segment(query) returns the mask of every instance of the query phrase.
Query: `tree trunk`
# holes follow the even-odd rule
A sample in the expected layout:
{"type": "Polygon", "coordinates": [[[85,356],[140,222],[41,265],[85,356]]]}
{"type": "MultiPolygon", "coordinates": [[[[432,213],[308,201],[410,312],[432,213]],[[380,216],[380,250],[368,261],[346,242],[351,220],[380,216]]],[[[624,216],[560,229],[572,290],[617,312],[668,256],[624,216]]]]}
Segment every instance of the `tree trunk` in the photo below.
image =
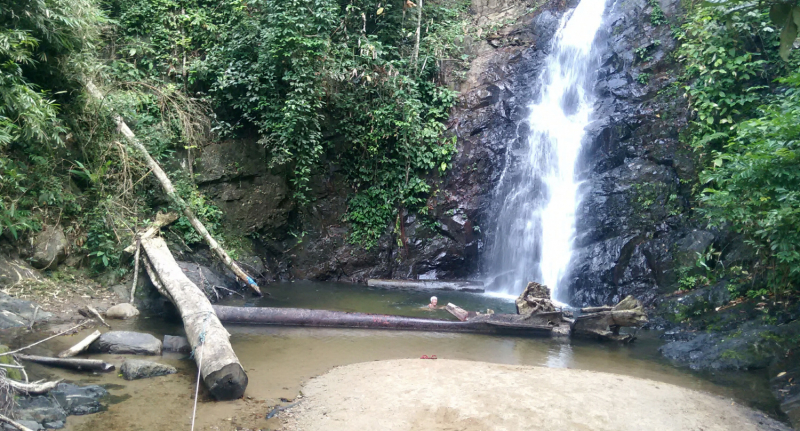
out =
{"type": "MultiPolygon", "coordinates": [[[[176,191],[170,180],[157,162],[152,158],[144,145],[139,141],[120,116],[116,114],[111,114],[120,131],[132,146],[142,153],[148,166],[161,184],[164,191],[171,200],[179,207],[195,229],[205,241],[209,247],[235,275],[260,296],[261,292],[255,281],[240,268],[221,247],[195,215],[191,209],[176,191]]],[[[102,100],[103,96],[92,82],[87,82],[86,86],[90,94],[98,100],[102,100]]]]}
{"type": "Polygon", "coordinates": [[[151,278],[166,292],[181,314],[188,339],[194,351],[194,356],[204,382],[210,393],[218,400],[230,400],[242,397],[248,383],[248,378],[229,342],[229,334],[222,325],[205,294],[187,278],[174,259],[162,238],[141,238],[141,245],[148,257],[149,263],[146,268],[152,271],[151,278]]]}
{"type": "Polygon", "coordinates": [[[319,310],[288,308],[252,307],[213,306],[220,320],[228,323],[318,327],[381,329],[458,332],[550,336],[553,326],[526,323],[519,315],[480,315],[465,321],[454,321],[386,315],[319,310]]]}
{"type": "Polygon", "coordinates": [[[101,333],[99,331],[95,331],[81,341],[70,348],[58,354],[58,358],[67,358],[75,356],[88,348],[91,343],[95,340],[100,337],[101,333]]]}
{"type": "Polygon", "coordinates": [[[484,287],[482,282],[468,281],[448,281],[426,280],[401,280],[379,279],[367,279],[367,285],[371,287],[390,288],[429,290],[447,290],[480,293],[484,293],[484,287]]]}
{"type": "Polygon", "coordinates": [[[423,4],[423,0],[419,0],[418,5],[418,16],[417,25],[414,48],[412,56],[412,60],[414,64],[415,70],[418,59],[420,45],[421,31],[421,23],[423,4]]]}
{"type": "Polygon", "coordinates": [[[20,354],[15,356],[19,359],[55,367],[72,369],[80,371],[98,371],[102,372],[111,371],[115,369],[114,365],[101,360],[89,359],[63,358],[45,357],[41,356],[25,355],[20,354]]]}

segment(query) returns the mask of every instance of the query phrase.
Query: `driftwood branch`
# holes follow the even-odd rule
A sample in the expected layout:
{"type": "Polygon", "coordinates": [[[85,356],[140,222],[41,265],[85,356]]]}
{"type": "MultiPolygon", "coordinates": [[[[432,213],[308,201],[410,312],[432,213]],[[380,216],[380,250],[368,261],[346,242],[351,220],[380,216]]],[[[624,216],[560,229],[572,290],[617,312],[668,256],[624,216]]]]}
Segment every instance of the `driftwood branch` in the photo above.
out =
{"type": "Polygon", "coordinates": [[[101,360],[91,359],[65,358],[59,358],[28,355],[16,355],[19,359],[55,367],[72,369],[80,371],[97,371],[102,372],[111,371],[115,369],[114,365],[101,360]]]}
{"type": "Polygon", "coordinates": [[[41,340],[24,347],[15,350],[10,352],[0,353],[0,356],[12,355],[52,339],[65,334],[73,331],[79,328],[92,321],[93,320],[87,320],[73,327],[41,340]]]}
{"type": "Polygon", "coordinates": [[[70,348],[58,354],[58,358],[67,358],[75,356],[80,353],[87,349],[91,343],[100,337],[101,333],[98,331],[94,331],[93,333],[86,337],[81,341],[70,348]]]}
{"type": "Polygon", "coordinates": [[[101,315],[96,309],[91,306],[87,306],[88,311],[97,318],[98,318],[101,323],[108,328],[111,329],[111,326],[105,321],[101,315]]]}
{"type": "Polygon", "coordinates": [[[131,290],[130,295],[130,302],[133,306],[134,302],[135,294],[139,271],[140,253],[141,248],[139,239],[137,237],[136,242],[136,249],[134,257],[134,271],[131,290]]]}
{"type": "Polygon", "coordinates": [[[40,381],[29,383],[23,383],[11,379],[5,378],[3,381],[9,385],[13,389],[17,392],[26,394],[35,395],[43,394],[55,389],[62,380],[60,379],[55,381],[45,382],[40,381]]]}
{"type": "MultiPolygon", "coordinates": [[[[260,289],[254,280],[241,269],[210,234],[204,225],[196,216],[189,206],[177,192],[171,181],[161,167],[150,155],[146,148],[136,137],[119,114],[112,114],[117,126],[128,142],[144,156],[146,163],[160,183],[165,193],[181,210],[198,233],[205,241],[209,247],[236,276],[256,293],[261,295],[260,289]]],[[[99,101],[104,98],[102,94],[92,82],[87,82],[86,86],[90,94],[99,101]]]]}
{"type": "Polygon", "coordinates": [[[191,282],[177,264],[162,237],[142,238],[141,245],[148,257],[145,261],[145,266],[152,280],[159,290],[167,292],[167,296],[175,305],[182,317],[187,337],[191,345],[203,381],[211,394],[219,400],[228,400],[240,398],[243,394],[248,382],[247,376],[229,342],[229,334],[221,324],[208,299],[198,286],[191,282]]]}

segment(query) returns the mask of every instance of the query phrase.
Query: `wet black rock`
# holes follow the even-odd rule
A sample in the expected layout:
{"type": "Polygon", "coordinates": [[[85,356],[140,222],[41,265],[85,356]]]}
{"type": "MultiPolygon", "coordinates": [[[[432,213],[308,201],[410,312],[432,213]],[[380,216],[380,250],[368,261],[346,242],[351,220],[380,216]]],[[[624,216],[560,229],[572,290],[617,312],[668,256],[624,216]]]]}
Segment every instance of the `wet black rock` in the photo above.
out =
{"type": "Polygon", "coordinates": [[[784,357],[795,348],[800,336],[800,320],[784,325],[775,326],[762,323],[757,320],[746,321],[734,330],[715,332],[709,331],[696,333],[692,336],[684,332],[684,339],[671,342],[664,345],[659,350],[664,356],[679,365],[687,366],[695,370],[748,370],[765,368],[784,357]]]}
{"type": "Polygon", "coordinates": [[[47,395],[18,397],[15,415],[19,422],[34,430],[47,429],[59,429],[64,427],[68,415],[83,415],[96,413],[104,409],[101,400],[109,394],[104,388],[96,385],[82,386],[66,383],[61,383],[47,395]]]}
{"type": "Polygon", "coordinates": [[[126,380],[132,380],[155,377],[178,373],[177,372],[176,368],[171,366],[150,361],[131,359],[126,359],[123,363],[120,369],[123,376],[126,380]]]}
{"type": "MultiPolygon", "coordinates": [[[[587,136],[579,162],[579,171],[584,180],[582,201],[577,211],[576,250],[568,282],[572,304],[581,306],[614,303],[628,295],[634,295],[648,305],[657,297],[675,290],[678,278],[677,268],[697,259],[697,252],[703,252],[716,238],[714,233],[696,229],[688,204],[691,191],[686,184],[694,179],[695,172],[690,150],[682,146],[678,135],[687,124],[686,101],[676,94],[675,85],[677,64],[668,56],[677,46],[668,24],[654,26],[649,19],[652,6],[645,0],[615,2],[607,17],[608,25],[597,38],[597,45],[602,51],[602,64],[597,74],[595,120],[587,129],[587,136]],[[646,52],[645,58],[635,52],[646,52]]],[[[678,19],[679,2],[675,0],[659,1],[666,18],[678,19]]]]}
{"type": "Polygon", "coordinates": [[[161,355],[162,346],[161,341],[150,334],[127,331],[111,331],[103,334],[89,346],[89,352],[119,354],[161,355]]]}
{"type": "Polygon", "coordinates": [[[231,271],[224,272],[218,271],[206,266],[191,262],[177,261],[178,265],[187,277],[200,288],[204,290],[207,296],[213,300],[218,298],[222,295],[227,295],[232,291],[238,289],[238,284],[231,271]]]}
{"type": "Polygon", "coordinates": [[[162,343],[163,351],[167,351],[181,353],[191,353],[192,349],[191,345],[186,337],[178,336],[165,335],[162,343]]]}
{"type": "Polygon", "coordinates": [[[108,395],[108,391],[100,386],[94,385],[82,386],[66,383],[61,383],[49,394],[56,400],[67,415],[83,415],[97,413],[105,407],[101,404],[100,400],[108,395]]]}
{"type": "Polygon", "coordinates": [[[40,424],[45,428],[55,428],[59,423],[61,428],[66,420],[67,414],[55,398],[47,395],[40,396],[26,397],[20,397],[17,401],[16,417],[21,420],[32,421],[40,424]]]}

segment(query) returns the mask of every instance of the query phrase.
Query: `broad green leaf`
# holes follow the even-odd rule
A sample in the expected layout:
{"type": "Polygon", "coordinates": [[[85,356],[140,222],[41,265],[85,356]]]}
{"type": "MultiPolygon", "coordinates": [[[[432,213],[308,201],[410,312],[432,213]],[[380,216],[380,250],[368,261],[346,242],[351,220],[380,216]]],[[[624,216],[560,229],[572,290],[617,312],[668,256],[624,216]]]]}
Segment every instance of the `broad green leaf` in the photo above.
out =
{"type": "Polygon", "coordinates": [[[792,5],[788,3],[779,3],[772,5],[769,11],[769,16],[772,23],[779,27],[784,25],[792,12],[792,5]]]}
{"type": "Polygon", "coordinates": [[[780,35],[780,42],[779,53],[781,57],[785,60],[787,60],[792,48],[794,42],[797,36],[798,27],[793,20],[788,20],[782,31],[780,35]]]}

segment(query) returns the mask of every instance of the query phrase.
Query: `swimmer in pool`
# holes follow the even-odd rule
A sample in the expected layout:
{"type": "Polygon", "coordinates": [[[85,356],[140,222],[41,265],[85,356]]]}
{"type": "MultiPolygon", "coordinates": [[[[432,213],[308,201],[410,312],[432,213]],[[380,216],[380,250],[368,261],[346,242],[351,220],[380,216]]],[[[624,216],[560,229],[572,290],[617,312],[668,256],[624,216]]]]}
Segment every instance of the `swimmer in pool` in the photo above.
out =
{"type": "Polygon", "coordinates": [[[430,304],[428,304],[427,308],[431,310],[439,309],[446,308],[437,306],[438,302],[438,298],[436,296],[432,296],[430,299],[430,304]]]}

